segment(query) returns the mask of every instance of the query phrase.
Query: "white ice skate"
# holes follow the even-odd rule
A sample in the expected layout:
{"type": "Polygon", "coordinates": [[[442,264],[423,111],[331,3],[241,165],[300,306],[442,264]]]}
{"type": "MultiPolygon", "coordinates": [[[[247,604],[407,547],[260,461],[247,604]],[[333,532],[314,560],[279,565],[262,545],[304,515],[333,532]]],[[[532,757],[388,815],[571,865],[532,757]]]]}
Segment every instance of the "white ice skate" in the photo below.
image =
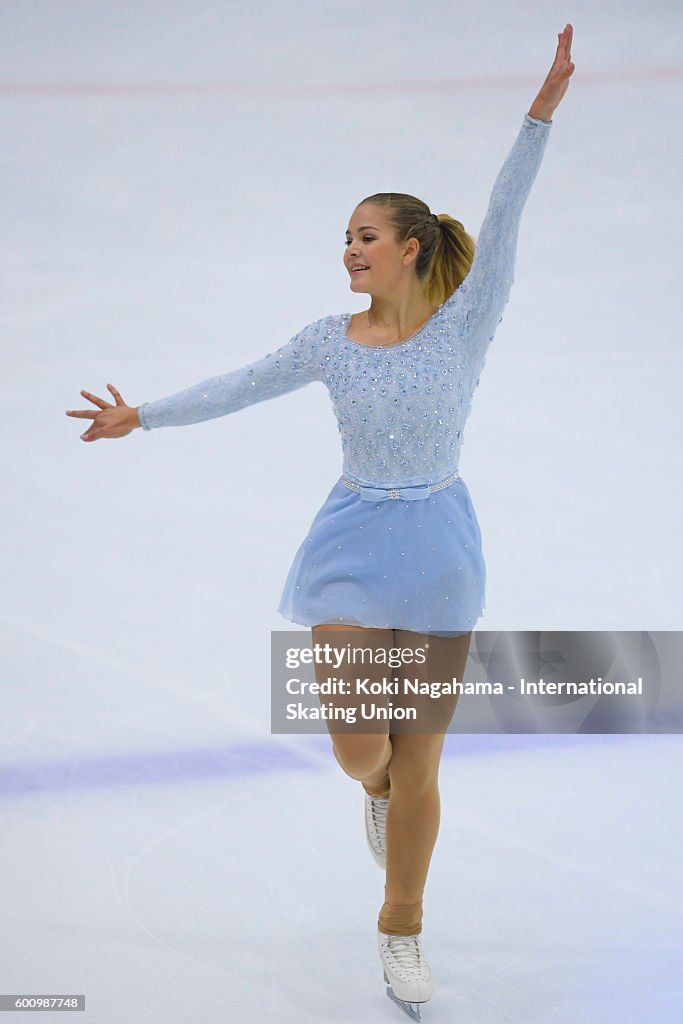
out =
{"type": "Polygon", "coordinates": [[[429,1001],[435,988],[432,975],[421,946],[420,935],[403,936],[386,934],[378,930],[378,949],[384,969],[384,980],[388,983],[386,994],[415,1021],[421,1021],[419,1004],[429,1001]]]}
{"type": "Polygon", "coordinates": [[[367,842],[371,852],[376,862],[382,869],[386,869],[386,847],[385,843],[386,817],[389,800],[374,797],[365,793],[365,826],[367,842]]]}

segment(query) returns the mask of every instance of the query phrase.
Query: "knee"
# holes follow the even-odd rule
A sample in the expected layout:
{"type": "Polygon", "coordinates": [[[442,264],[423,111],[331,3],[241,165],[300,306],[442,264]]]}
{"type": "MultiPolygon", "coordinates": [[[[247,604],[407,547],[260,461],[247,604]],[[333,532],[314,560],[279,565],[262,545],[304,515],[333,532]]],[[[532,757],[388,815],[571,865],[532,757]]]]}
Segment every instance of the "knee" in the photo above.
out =
{"type": "Polygon", "coordinates": [[[388,736],[384,734],[358,736],[343,736],[337,735],[334,740],[333,751],[338,762],[344,771],[351,777],[357,780],[363,779],[379,769],[386,760],[388,736]]]}
{"type": "Polygon", "coordinates": [[[417,797],[424,796],[438,792],[438,778],[439,758],[416,753],[411,756],[407,756],[397,753],[395,746],[394,753],[389,764],[389,773],[391,790],[397,792],[408,792],[417,797]]]}

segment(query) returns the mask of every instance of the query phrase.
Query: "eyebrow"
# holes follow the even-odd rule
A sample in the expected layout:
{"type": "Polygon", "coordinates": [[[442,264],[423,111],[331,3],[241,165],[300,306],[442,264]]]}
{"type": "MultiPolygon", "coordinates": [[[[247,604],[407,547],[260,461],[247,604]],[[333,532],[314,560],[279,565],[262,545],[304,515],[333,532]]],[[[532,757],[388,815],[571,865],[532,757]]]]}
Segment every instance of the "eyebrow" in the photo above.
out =
{"type": "MultiPolygon", "coordinates": [[[[368,225],[357,228],[359,231],[368,230],[368,229],[373,230],[379,230],[379,229],[369,225],[368,225]]],[[[347,228],[346,234],[350,234],[351,233],[347,228]]]]}

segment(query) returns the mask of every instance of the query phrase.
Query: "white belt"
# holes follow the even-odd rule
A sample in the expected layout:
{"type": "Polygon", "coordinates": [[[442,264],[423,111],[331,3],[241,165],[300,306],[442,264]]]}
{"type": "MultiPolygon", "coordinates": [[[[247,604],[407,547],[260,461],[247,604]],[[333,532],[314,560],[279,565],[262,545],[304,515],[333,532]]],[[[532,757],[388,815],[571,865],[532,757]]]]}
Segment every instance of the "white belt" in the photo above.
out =
{"type": "Polygon", "coordinates": [[[342,475],[342,481],[346,487],[359,493],[362,500],[379,501],[388,499],[417,500],[428,498],[432,493],[440,491],[454,482],[460,475],[457,470],[443,480],[433,484],[394,488],[381,488],[368,485],[359,485],[342,475]]]}

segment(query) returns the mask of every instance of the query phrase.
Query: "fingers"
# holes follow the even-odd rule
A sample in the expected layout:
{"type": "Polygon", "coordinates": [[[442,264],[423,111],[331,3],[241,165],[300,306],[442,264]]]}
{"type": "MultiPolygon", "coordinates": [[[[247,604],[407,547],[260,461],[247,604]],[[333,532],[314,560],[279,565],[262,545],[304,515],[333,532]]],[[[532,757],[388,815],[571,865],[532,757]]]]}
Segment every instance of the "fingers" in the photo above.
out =
{"type": "MultiPolygon", "coordinates": [[[[99,411],[91,410],[67,410],[65,415],[75,418],[86,418],[94,420],[99,416],[101,411],[114,408],[113,406],[100,397],[82,389],[80,393],[98,407],[99,411]]],[[[95,423],[90,427],[84,434],[80,435],[82,440],[87,441],[95,440],[100,434],[94,432],[95,423]]],[[[118,393],[109,384],[108,387],[118,395],[118,393]]],[[[117,405],[122,403],[117,401],[117,405]]]]}
{"type": "Polygon", "coordinates": [[[558,49],[563,48],[569,43],[571,43],[572,29],[571,24],[566,24],[562,32],[558,33],[558,49]]]}
{"type": "Polygon", "coordinates": [[[79,436],[84,441],[88,442],[103,438],[110,436],[104,429],[98,429],[97,424],[93,423],[89,429],[79,436]]]}
{"type": "Polygon", "coordinates": [[[125,405],[125,403],[117,389],[111,384],[107,384],[107,387],[111,392],[114,396],[117,405],[125,405]]]}
{"type": "Polygon", "coordinates": [[[101,398],[90,393],[85,390],[81,390],[80,393],[82,395],[98,406],[101,409],[112,408],[112,405],[101,398]]]}
{"type": "Polygon", "coordinates": [[[571,59],[571,47],[573,36],[573,27],[569,22],[565,27],[562,33],[558,34],[558,53],[561,53],[565,60],[570,61],[571,59]]]}
{"type": "Polygon", "coordinates": [[[103,438],[117,438],[125,436],[133,431],[133,427],[127,405],[123,404],[119,409],[105,404],[105,409],[89,410],[67,410],[66,415],[76,418],[85,418],[94,421],[81,436],[82,441],[91,441],[103,438]]]}
{"type": "MultiPolygon", "coordinates": [[[[87,410],[82,411],[76,410],[74,411],[67,411],[67,415],[75,417],[90,418],[94,420],[101,413],[87,410]]],[[[90,428],[87,429],[84,434],[80,435],[80,438],[85,441],[91,441],[102,435],[97,431],[95,422],[94,421],[90,428]]]]}
{"type": "Polygon", "coordinates": [[[571,76],[576,67],[571,63],[571,47],[573,36],[573,26],[568,22],[562,32],[558,34],[558,43],[555,60],[551,71],[566,76],[571,76]]]}
{"type": "Polygon", "coordinates": [[[93,410],[66,410],[66,415],[78,418],[89,418],[93,419],[99,414],[93,410]]]}

